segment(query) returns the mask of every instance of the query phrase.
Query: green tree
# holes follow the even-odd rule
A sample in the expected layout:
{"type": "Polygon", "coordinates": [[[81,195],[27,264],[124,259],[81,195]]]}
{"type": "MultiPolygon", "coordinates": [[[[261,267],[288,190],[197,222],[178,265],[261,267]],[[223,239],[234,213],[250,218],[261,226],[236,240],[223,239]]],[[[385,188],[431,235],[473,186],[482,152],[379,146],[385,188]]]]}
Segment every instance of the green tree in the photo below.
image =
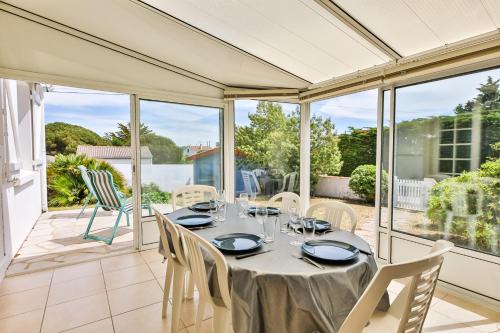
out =
{"type": "Polygon", "coordinates": [[[96,133],[81,126],[60,122],[53,122],[55,123],[50,123],[45,126],[46,148],[47,155],[66,154],[71,154],[76,153],[77,145],[85,145],[102,146],[107,145],[107,141],[96,133]]]}
{"type": "MultiPolygon", "coordinates": [[[[239,163],[250,164],[254,167],[262,167],[272,170],[276,170],[283,174],[299,170],[300,160],[299,156],[300,146],[300,118],[298,109],[286,116],[281,105],[277,103],[260,101],[257,106],[255,113],[249,114],[250,124],[246,126],[236,126],[235,142],[244,159],[239,163]]],[[[334,133],[334,125],[329,118],[324,120],[320,117],[312,117],[311,122],[311,184],[317,183],[320,174],[337,175],[342,165],[340,152],[338,148],[338,139],[334,133]]]]}
{"type": "MultiPolygon", "coordinates": [[[[118,130],[114,132],[109,132],[105,133],[105,139],[109,141],[112,145],[117,146],[131,146],[131,126],[129,121],[127,124],[119,123],[117,124],[118,130]]],[[[141,122],[139,131],[140,133],[140,138],[141,144],[149,142],[150,137],[153,133],[147,126],[142,123],[141,122]]]]}
{"type": "Polygon", "coordinates": [[[357,128],[349,127],[349,133],[339,135],[339,148],[342,156],[343,164],[339,174],[342,176],[349,177],[355,168],[361,165],[367,164],[376,165],[376,152],[377,128],[374,127],[370,128],[357,128]]]}
{"type": "Polygon", "coordinates": [[[106,170],[111,172],[113,176],[114,182],[120,191],[127,192],[126,183],[124,176],[107,162],[88,157],[84,155],[79,155],[71,154],[67,155],[57,154],[53,162],[49,163],[47,169],[47,179],[48,201],[49,206],[54,207],[64,207],[82,204],[89,192],[81,176],[78,166],[82,165],[92,170],[106,170]]]}

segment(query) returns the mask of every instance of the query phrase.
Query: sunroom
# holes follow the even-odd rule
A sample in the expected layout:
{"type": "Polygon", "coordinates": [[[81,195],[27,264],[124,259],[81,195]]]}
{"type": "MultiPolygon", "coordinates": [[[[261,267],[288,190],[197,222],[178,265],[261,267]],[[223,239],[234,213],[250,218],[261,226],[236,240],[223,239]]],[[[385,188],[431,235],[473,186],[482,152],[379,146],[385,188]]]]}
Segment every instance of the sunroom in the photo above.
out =
{"type": "Polygon", "coordinates": [[[298,332],[393,332],[403,329],[433,332],[495,332],[500,330],[500,254],[500,5],[497,1],[307,0],[285,1],[161,1],[157,0],[101,1],[0,1],[0,172],[0,328],[1,332],[21,331],[58,332],[66,331],[155,332],[171,331],[298,332]],[[378,326],[374,313],[386,319],[395,312],[400,314],[392,324],[378,326]],[[392,282],[374,293],[387,273],[399,269],[392,282]],[[57,173],[78,175],[68,180],[57,173]],[[370,303],[368,318],[361,312],[370,303]]]}

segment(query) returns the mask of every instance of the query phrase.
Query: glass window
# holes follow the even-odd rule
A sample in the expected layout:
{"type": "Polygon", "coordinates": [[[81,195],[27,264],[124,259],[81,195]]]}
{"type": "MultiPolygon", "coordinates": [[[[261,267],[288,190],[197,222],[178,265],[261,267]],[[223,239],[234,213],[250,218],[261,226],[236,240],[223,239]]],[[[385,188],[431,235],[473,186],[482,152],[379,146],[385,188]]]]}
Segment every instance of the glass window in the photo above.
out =
{"type": "MultiPolygon", "coordinates": [[[[310,154],[311,191],[310,206],[327,201],[339,201],[348,205],[355,210],[358,217],[357,233],[361,233],[373,248],[375,241],[375,211],[374,206],[375,198],[376,176],[377,116],[378,90],[370,90],[311,103],[311,143],[310,154]]],[[[344,221],[346,229],[349,221],[344,221]]]]}
{"type": "Polygon", "coordinates": [[[394,184],[393,225],[396,230],[433,240],[449,239],[459,246],[499,255],[500,230],[498,221],[500,208],[500,69],[494,69],[400,88],[396,89],[395,173],[394,184]]]}
{"type": "Polygon", "coordinates": [[[241,193],[247,193],[252,200],[267,200],[279,192],[292,192],[299,193],[300,139],[300,112],[299,105],[295,104],[248,100],[237,100],[235,104],[235,193],[237,198],[241,193]]]}
{"type": "Polygon", "coordinates": [[[171,193],[173,189],[186,185],[207,185],[221,188],[221,114],[221,109],[205,107],[145,100],[140,100],[141,181],[141,197],[143,205],[142,216],[148,216],[152,214],[147,208],[149,204],[154,204],[165,212],[171,212],[171,193]]]}

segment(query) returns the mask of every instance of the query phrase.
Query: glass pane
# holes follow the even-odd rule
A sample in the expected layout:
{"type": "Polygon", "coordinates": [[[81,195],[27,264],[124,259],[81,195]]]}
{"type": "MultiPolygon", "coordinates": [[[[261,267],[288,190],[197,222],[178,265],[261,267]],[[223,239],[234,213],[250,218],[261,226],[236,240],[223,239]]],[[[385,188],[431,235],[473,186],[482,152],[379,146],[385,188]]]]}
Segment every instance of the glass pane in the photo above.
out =
{"type": "Polygon", "coordinates": [[[300,114],[299,105],[295,104],[247,100],[237,100],[235,104],[235,197],[246,192],[253,201],[261,201],[266,200],[281,192],[292,192],[299,193],[300,137],[300,114]]]}
{"type": "Polygon", "coordinates": [[[382,166],[381,170],[382,174],[381,180],[382,182],[381,186],[380,209],[380,225],[386,227],[388,226],[389,219],[388,200],[388,184],[389,162],[389,142],[390,114],[390,96],[391,92],[389,90],[385,90],[383,94],[383,124],[382,147],[382,166]]]}
{"type": "MultiPolygon", "coordinates": [[[[371,90],[311,103],[311,153],[310,157],[311,187],[311,193],[310,206],[324,201],[340,201],[352,207],[358,215],[357,233],[361,234],[373,247],[375,238],[375,211],[374,207],[376,178],[376,155],[378,90],[371,90]]],[[[348,228],[347,221],[343,227],[348,228]]]]}
{"type": "Polygon", "coordinates": [[[459,246],[499,255],[499,242],[500,230],[498,222],[498,214],[500,207],[500,97],[499,83],[500,70],[496,69],[401,88],[397,88],[395,155],[394,204],[393,211],[394,229],[429,239],[449,239],[459,246]],[[447,146],[439,145],[447,142],[447,146]]]}
{"type": "Polygon", "coordinates": [[[188,105],[145,100],[140,100],[140,122],[141,164],[142,216],[151,216],[148,205],[154,204],[165,212],[171,212],[171,191],[180,186],[195,184],[214,186],[219,189],[221,185],[221,149],[220,145],[221,109],[188,105]]]}

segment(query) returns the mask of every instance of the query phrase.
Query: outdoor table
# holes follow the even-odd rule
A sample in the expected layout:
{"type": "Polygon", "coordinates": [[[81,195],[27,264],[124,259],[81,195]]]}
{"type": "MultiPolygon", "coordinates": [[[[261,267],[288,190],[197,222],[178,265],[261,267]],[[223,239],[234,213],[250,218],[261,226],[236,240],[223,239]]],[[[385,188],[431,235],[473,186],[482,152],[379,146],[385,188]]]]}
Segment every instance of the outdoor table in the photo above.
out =
{"type": "MultiPolygon", "coordinates": [[[[322,270],[293,256],[292,252],[299,252],[300,247],[289,245],[293,237],[280,232],[277,224],[275,242],[264,244],[262,250],[273,250],[270,252],[238,260],[232,255],[224,253],[229,267],[229,283],[231,290],[232,312],[232,325],[235,333],[278,332],[297,333],[321,332],[326,333],[337,332],[343,322],[373,277],[377,269],[373,255],[360,254],[356,260],[347,264],[329,264],[321,263],[326,269],[322,270]]],[[[259,234],[263,232],[262,227],[253,217],[239,218],[236,205],[228,204],[226,221],[216,223],[217,227],[193,231],[209,241],[219,235],[237,232],[259,234]]],[[[349,232],[339,230],[322,235],[317,235],[315,239],[329,239],[341,241],[351,244],[365,251],[371,252],[369,245],[361,238],[349,232]]],[[[212,259],[206,256],[205,260],[212,296],[217,298],[219,294],[215,269],[212,259]]],[[[168,214],[172,220],[184,215],[194,214],[190,209],[183,208],[168,214]]],[[[378,310],[386,310],[390,304],[387,292],[378,305],[378,310]]]]}

